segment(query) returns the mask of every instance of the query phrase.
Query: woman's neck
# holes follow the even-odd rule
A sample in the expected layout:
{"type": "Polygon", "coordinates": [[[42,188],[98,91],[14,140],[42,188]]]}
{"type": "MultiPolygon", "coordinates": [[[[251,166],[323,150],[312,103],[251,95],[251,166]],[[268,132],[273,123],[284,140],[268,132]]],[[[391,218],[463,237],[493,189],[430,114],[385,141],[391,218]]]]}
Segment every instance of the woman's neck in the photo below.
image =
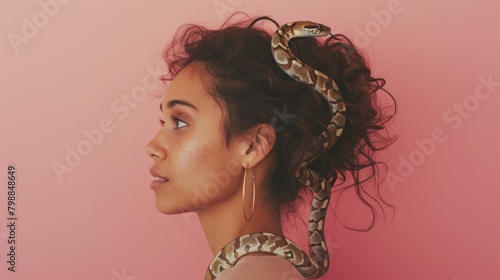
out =
{"type": "MultiPolygon", "coordinates": [[[[233,240],[243,235],[255,232],[268,232],[276,234],[283,235],[281,224],[280,215],[274,211],[264,206],[263,196],[259,194],[259,190],[257,188],[255,206],[251,219],[248,223],[244,217],[242,199],[242,189],[226,199],[210,205],[198,212],[199,218],[210,248],[214,255],[228,243],[233,240]]],[[[251,201],[252,197],[247,196],[244,203],[251,206],[251,201]]],[[[251,208],[247,212],[247,220],[251,214],[251,208]]]]}

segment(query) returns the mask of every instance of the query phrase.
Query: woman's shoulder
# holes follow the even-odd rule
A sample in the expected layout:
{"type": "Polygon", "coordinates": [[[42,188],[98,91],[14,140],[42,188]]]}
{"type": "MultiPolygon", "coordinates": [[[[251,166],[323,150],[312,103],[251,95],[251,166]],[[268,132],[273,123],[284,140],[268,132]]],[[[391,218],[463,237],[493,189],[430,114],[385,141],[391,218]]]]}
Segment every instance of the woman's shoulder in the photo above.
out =
{"type": "Polygon", "coordinates": [[[233,267],[223,271],[216,280],[248,280],[252,279],[267,280],[303,280],[305,279],[292,263],[283,257],[275,255],[247,255],[240,258],[233,267]]]}

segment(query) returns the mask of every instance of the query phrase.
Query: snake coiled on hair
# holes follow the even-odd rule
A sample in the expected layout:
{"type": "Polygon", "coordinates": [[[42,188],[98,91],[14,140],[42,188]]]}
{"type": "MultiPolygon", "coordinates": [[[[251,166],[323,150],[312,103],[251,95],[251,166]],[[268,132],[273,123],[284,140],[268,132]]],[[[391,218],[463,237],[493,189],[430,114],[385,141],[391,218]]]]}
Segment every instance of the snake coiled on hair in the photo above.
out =
{"type": "Polygon", "coordinates": [[[316,37],[330,35],[330,28],[321,24],[307,21],[298,21],[282,25],[273,35],[271,43],[271,51],[279,67],[297,81],[309,84],[328,101],[332,117],[326,129],[314,139],[305,153],[302,161],[295,175],[298,181],[313,191],[313,200],[309,218],[308,233],[309,255],[292,241],[280,235],[266,232],[255,232],[238,237],[225,245],[214,257],[208,267],[205,279],[216,279],[221,272],[234,266],[239,258],[247,254],[257,252],[265,252],[283,257],[292,263],[303,276],[311,279],[320,277],[328,272],[329,264],[329,255],[324,236],[324,224],[331,193],[331,187],[326,178],[322,178],[317,172],[307,167],[310,163],[333,146],[340,137],[346,122],[346,108],[338,86],[329,76],[300,61],[289,48],[289,40],[298,37],[316,37]]]}

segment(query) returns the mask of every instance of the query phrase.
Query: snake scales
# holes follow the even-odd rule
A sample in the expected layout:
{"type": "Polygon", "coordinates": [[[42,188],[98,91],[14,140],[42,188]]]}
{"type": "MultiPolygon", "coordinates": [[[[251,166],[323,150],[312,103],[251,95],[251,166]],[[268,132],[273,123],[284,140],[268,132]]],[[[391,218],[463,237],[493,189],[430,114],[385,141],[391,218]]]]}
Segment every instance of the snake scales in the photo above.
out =
{"type": "Polygon", "coordinates": [[[337,84],[325,74],[300,61],[289,48],[288,41],[296,37],[316,37],[330,35],[330,28],[320,24],[306,21],[299,21],[286,24],[277,29],[271,40],[271,50],[276,61],[283,71],[296,80],[310,85],[327,100],[332,114],[330,122],[325,131],[314,140],[306,152],[302,162],[295,175],[298,180],[313,191],[314,195],[309,218],[308,237],[310,256],[289,239],[273,233],[263,232],[255,232],[238,237],[225,245],[215,256],[209,265],[204,279],[216,279],[222,271],[234,266],[239,258],[247,254],[255,252],[265,252],[284,257],[292,263],[305,278],[317,278],[323,275],[328,271],[329,263],[329,256],[327,246],[324,239],[324,223],[330,198],[331,188],[326,179],[313,170],[307,168],[310,163],[335,144],[342,132],[346,121],[346,108],[337,84]]]}

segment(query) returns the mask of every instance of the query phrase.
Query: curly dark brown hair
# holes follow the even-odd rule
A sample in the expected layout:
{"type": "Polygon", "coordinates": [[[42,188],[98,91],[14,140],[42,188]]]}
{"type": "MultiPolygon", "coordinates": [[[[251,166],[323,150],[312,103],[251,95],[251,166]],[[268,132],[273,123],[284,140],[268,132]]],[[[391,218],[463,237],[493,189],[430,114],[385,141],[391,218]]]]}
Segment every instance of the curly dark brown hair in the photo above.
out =
{"type": "MultiPolygon", "coordinates": [[[[274,159],[273,167],[268,173],[268,184],[267,202],[276,212],[288,215],[297,213],[299,202],[304,200],[299,194],[302,188],[309,192],[294,176],[312,139],[324,131],[332,116],[326,100],[309,85],[296,81],[285,73],[275,61],[271,52],[271,38],[274,33],[254,24],[260,20],[269,20],[279,25],[270,17],[248,18],[231,23],[231,17],[219,29],[213,30],[194,24],[186,24],[180,27],[164,51],[163,57],[168,67],[168,74],[160,77],[163,82],[171,81],[187,64],[200,61],[211,78],[206,85],[207,90],[225,113],[224,124],[226,147],[232,138],[259,124],[272,124],[276,132],[276,142],[270,154],[274,159]]],[[[351,176],[352,183],[338,190],[343,191],[353,186],[362,202],[371,209],[373,220],[367,231],[373,227],[376,215],[375,209],[364,195],[370,197],[380,206],[379,202],[363,188],[362,184],[377,178],[380,172],[378,167],[385,164],[374,159],[374,153],[385,148],[394,142],[397,137],[387,137],[385,124],[396,114],[396,104],[391,94],[383,88],[385,80],[381,78],[374,78],[362,54],[347,37],[341,34],[332,34],[325,40],[314,38],[297,38],[290,41],[291,50],[300,60],[331,77],[338,85],[345,101],[347,113],[347,122],[340,138],[334,146],[311,163],[310,167],[325,178],[329,178],[334,191],[351,176]],[[376,93],[379,89],[388,93],[394,103],[393,114],[386,114],[377,102],[376,93]],[[372,172],[363,180],[360,175],[365,168],[372,172]]],[[[380,180],[375,180],[376,193],[384,204],[391,206],[380,195],[380,180]]]]}

